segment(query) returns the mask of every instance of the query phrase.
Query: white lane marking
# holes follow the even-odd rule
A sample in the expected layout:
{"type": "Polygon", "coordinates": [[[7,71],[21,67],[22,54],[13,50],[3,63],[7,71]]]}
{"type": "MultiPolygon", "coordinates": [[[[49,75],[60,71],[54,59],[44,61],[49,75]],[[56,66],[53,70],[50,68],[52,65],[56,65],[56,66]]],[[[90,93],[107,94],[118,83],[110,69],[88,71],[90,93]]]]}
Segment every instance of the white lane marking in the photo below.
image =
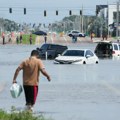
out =
{"type": "Polygon", "coordinates": [[[81,41],[81,40],[78,36],[78,40],[81,41]]]}
{"type": "Polygon", "coordinates": [[[53,40],[52,36],[51,39],[52,43],[54,43],[53,40]]]}
{"type": "Polygon", "coordinates": [[[4,83],[0,85],[0,91],[1,93],[4,89],[6,85],[5,83],[4,83]]]}
{"type": "Polygon", "coordinates": [[[66,40],[65,35],[63,38],[67,44],[67,38],[66,40]]]}
{"type": "Polygon", "coordinates": [[[40,43],[40,38],[41,37],[37,36],[35,41],[35,45],[39,45],[40,43]]]}
{"type": "Polygon", "coordinates": [[[115,88],[114,86],[109,84],[105,81],[103,81],[103,85],[105,86],[110,90],[114,92],[118,95],[120,95],[120,89],[115,88]]]}

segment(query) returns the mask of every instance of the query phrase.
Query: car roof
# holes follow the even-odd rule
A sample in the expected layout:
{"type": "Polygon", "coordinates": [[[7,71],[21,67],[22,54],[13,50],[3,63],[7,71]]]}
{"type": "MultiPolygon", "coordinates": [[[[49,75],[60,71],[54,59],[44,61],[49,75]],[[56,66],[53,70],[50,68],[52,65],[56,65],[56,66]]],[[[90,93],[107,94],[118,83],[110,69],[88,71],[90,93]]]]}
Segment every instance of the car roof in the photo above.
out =
{"type": "Polygon", "coordinates": [[[110,41],[105,41],[107,40],[103,41],[95,41],[95,43],[113,43],[110,41]]]}
{"type": "Polygon", "coordinates": [[[102,43],[105,44],[116,44],[120,45],[120,43],[116,42],[108,41],[100,41],[95,43],[102,44],[102,43]]]}
{"type": "Polygon", "coordinates": [[[79,30],[70,30],[73,31],[78,31],[79,33],[79,30]]]}
{"type": "Polygon", "coordinates": [[[92,51],[89,49],[85,49],[87,48],[81,49],[76,49],[78,48],[74,49],[69,49],[71,48],[67,49],[68,50],[80,50],[84,51],[88,50],[92,51]]]}
{"type": "Polygon", "coordinates": [[[61,46],[65,46],[66,48],[66,45],[54,44],[50,43],[46,43],[42,45],[52,45],[61,46]]]}

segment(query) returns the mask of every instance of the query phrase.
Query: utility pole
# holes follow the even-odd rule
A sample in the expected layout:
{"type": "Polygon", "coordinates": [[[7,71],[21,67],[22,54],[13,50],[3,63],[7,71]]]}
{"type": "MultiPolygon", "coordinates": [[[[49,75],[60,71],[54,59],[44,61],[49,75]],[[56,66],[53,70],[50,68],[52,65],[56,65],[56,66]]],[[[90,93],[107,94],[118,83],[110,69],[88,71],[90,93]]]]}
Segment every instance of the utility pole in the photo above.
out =
{"type": "Polygon", "coordinates": [[[82,8],[82,34],[83,32],[83,18],[84,20],[83,16],[84,18],[83,13],[83,5],[82,8]]]}
{"type": "Polygon", "coordinates": [[[117,14],[116,27],[116,36],[118,40],[119,32],[119,28],[118,30],[119,24],[119,1],[117,1],[117,14]]]}
{"type": "Polygon", "coordinates": [[[108,18],[107,19],[107,26],[108,36],[109,38],[109,24],[108,20],[109,16],[109,4],[107,0],[107,7],[108,5],[107,14],[108,18]]]}
{"type": "Polygon", "coordinates": [[[82,5],[82,10],[80,12],[80,19],[81,17],[80,22],[81,22],[80,25],[81,31],[83,34],[83,7],[82,5]]]}

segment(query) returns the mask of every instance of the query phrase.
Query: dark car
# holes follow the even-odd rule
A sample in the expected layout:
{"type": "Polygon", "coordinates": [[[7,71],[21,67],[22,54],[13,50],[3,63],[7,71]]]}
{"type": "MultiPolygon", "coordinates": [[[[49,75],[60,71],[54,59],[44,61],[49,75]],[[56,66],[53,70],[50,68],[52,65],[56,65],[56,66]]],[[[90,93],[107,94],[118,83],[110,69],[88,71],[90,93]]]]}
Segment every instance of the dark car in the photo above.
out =
{"type": "Polygon", "coordinates": [[[101,41],[100,43],[99,41],[95,49],[95,54],[100,58],[111,58],[120,56],[120,45],[117,43],[106,41],[101,41]]]}
{"type": "Polygon", "coordinates": [[[39,57],[43,59],[48,58],[49,59],[53,59],[59,55],[57,54],[62,54],[67,48],[68,50],[68,47],[63,45],[53,44],[44,44],[39,48],[36,49],[39,51],[39,57]]]}

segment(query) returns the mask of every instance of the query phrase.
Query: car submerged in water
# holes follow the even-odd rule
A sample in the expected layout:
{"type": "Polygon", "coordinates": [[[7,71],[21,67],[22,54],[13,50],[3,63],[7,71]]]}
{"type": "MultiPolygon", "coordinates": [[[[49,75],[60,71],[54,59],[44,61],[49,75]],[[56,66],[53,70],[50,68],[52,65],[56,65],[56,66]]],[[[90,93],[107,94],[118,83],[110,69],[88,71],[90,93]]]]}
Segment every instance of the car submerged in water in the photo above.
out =
{"type": "Polygon", "coordinates": [[[39,57],[42,59],[53,59],[59,55],[57,54],[62,54],[67,48],[68,50],[68,47],[63,45],[55,44],[46,44],[48,43],[44,44],[39,48],[37,48],[37,49],[39,53],[39,57]]]}
{"type": "Polygon", "coordinates": [[[98,43],[96,47],[94,53],[95,51],[95,53],[98,57],[99,58],[111,58],[120,57],[120,44],[118,43],[107,41],[102,41],[98,42],[98,43]]]}
{"type": "Polygon", "coordinates": [[[63,53],[63,54],[58,56],[58,57],[55,58],[54,63],[57,64],[98,64],[99,60],[98,58],[91,50],[87,49],[69,49],[67,50],[63,53]]]}

